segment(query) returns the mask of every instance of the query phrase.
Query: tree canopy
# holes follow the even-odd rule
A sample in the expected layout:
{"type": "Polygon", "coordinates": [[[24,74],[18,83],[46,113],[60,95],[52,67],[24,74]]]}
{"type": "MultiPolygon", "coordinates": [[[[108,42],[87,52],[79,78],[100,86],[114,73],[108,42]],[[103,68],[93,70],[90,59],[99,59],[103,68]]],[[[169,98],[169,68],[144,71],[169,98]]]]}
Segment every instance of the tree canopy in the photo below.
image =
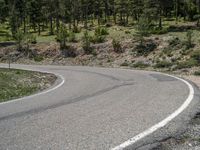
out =
{"type": "Polygon", "coordinates": [[[61,0],[0,0],[0,23],[9,22],[13,35],[16,33],[18,28],[23,28],[25,33],[29,27],[36,31],[40,34],[41,30],[47,25],[50,29],[50,34],[54,34],[54,31],[58,32],[60,27],[60,23],[65,23],[69,25],[69,28],[75,30],[79,24],[83,24],[86,29],[89,23],[92,24],[97,21],[99,25],[113,23],[125,26],[129,24],[130,20],[138,22],[141,18],[147,20],[149,25],[156,25],[162,29],[162,22],[163,18],[173,18],[177,20],[182,17],[186,20],[191,21],[199,19],[200,9],[200,0],[125,0],[127,1],[121,0],[61,0]]]}

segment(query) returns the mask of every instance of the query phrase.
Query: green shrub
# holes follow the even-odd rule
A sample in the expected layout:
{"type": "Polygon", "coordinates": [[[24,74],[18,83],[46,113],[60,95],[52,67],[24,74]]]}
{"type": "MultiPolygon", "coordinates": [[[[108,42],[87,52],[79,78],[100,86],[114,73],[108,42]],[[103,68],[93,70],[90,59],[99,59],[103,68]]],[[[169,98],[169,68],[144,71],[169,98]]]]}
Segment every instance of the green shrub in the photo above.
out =
{"type": "Polygon", "coordinates": [[[84,34],[83,38],[82,41],[83,39],[82,45],[83,51],[84,49],[85,54],[92,54],[93,52],[93,48],[92,50],[91,43],[90,42],[91,38],[88,33],[88,31],[85,31],[84,34]]]}
{"type": "Polygon", "coordinates": [[[141,16],[139,20],[136,28],[137,30],[136,34],[135,32],[133,36],[140,42],[139,47],[139,49],[143,47],[145,45],[143,45],[145,40],[144,37],[149,35],[149,33],[150,25],[148,20],[144,15],[142,16],[141,16]]]}
{"type": "Polygon", "coordinates": [[[131,31],[127,30],[126,29],[125,34],[131,34],[131,31]]]}
{"type": "Polygon", "coordinates": [[[169,57],[172,57],[173,56],[172,51],[173,50],[169,48],[165,48],[163,51],[163,53],[169,57]]]}
{"type": "Polygon", "coordinates": [[[69,34],[67,28],[63,23],[60,27],[60,29],[58,33],[57,34],[56,40],[57,38],[57,40],[60,44],[60,48],[61,50],[66,48],[66,43],[69,36],[69,34]]]}
{"type": "Polygon", "coordinates": [[[113,38],[112,44],[113,48],[116,53],[122,53],[123,51],[121,44],[118,40],[114,39],[113,38]]]}
{"type": "Polygon", "coordinates": [[[101,31],[101,35],[109,35],[109,33],[107,29],[106,28],[102,28],[101,31]]]}
{"type": "Polygon", "coordinates": [[[20,30],[19,29],[15,35],[15,37],[17,48],[17,50],[20,51],[24,52],[24,54],[29,55],[30,53],[30,44],[35,44],[37,43],[36,38],[37,37],[32,34],[28,33],[25,34],[20,30]]]}
{"type": "Polygon", "coordinates": [[[112,27],[112,22],[108,22],[110,23],[106,23],[105,26],[105,27],[109,27],[107,28],[112,27]]]}
{"type": "Polygon", "coordinates": [[[136,51],[138,56],[144,56],[142,55],[146,56],[151,52],[155,50],[157,47],[157,45],[152,41],[147,42],[142,44],[141,43],[136,46],[134,50],[136,51]]]}
{"type": "Polygon", "coordinates": [[[120,20],[118,23],[119,26],[126,26],[127,24],[128,23],[124,20],[120,20]]]}
{"type": "Polygon", "coordinates": [[[200,51],[194,51],[193,53],[192,51],[191,58],[195,60],[199,63],[200,63],[200,51]]]}
{"type": "Polygon", "coordinates": [[[190,29],[186,34],[186,40],[187,38],[186,45],[187,50],[188,49],[193,47],[193,43],[192,39],[193,33],[190,29]]]}
{"type": "Polygon", "coordinates": [[[34,61],[39,62],[43,61],[44,59],[42,56],[38,55],[34,57],[34,61]]]}
{"type": "Polygon", "coordinates": [[[29,55],[31,52],[30,48],[30,44],[36,44],[37,43],[36,38],[37,37],[32,34],[28,33],[27,32],[24,36],[24,38],[23,42],[25,54],[29,56],[29,55]]]}
{"type": "Polygon", "coordinates": [[[24,39],[24,33],[20,30],[18,30],[15,35],[15,38],[14,36],[17,46],[17,50],[19,50],[19,52],[22,48],[24,39]]]}
{"type": "Polygon", "coordinates": [[[109,33],[107,29],[102,27],[97,27],[95,30],[95,35],[100,35],[101,36],[105,35],[109,35],[109,33]]]}
{"type": "Polygon", "coordinates": [[[191,68],[195,66],[198,66],[198,62],[197,61],[193,59],[189,59],[189,60],[182,62],[177,63],[176,69],[182,69],[187,68],[191,68]]]}
{"type": "Polygon", "coordinates": [[[174,37],[168,41],[170,46],[172,46],[170,47],[176,46],[180,44],[181,44],[181,42],[179,38],[178,37],[174,37]]]}
{"type": "Polygon", "coordinates": [[[153,67],[158,68],[168,68],[172,66],[173,64],[171,62],[165,61],[161,61],[159,62],[153,67]]]}
{"type": "Polygon", "coordinates": [[[66,48],[62,50],[62,55],[64,55],[64,57],[73,57],[73,58],[77,56],[76,51],[77,50],[73,47],[68,45],[69,46],[64,47],[66,48]]]}
{"type": "Polygon", "coordinates": [[[25,35],[24,33],[24,41],[23,39],[24,44],[36,44],[37,42],[36,36],[30,33],[26,33],[25,35]]]}
{"type": "Polygon", "coordinates": [[[126,60],[120,65],[125,67],[129,66],[129,62],[126,60]]]}
{"type": "Polygon", "coordinates": [[[107,35],[109,34],[107,29],[102,27],[99,27],[95,29],[95,32],[93,37],[91,37],[90,41],[93,43],[101,43],[105,42],[106,36],[107,35]]]}
{"type": "Polygon", "coordinates": [[[32,34],[31,34],[30,38],[30,42],[33,44],[36,44],[37,42],[36,36],[32,34]]]}
{"type": "Polygon", "coordinates": [[[77,27],[79,26],[74,26],[73,31],[75,33],[80,33],[81,32],[81,28],[77,27]]]}
{"type": "Polygon", "coordinates": [[[137,68],[146,68],[150,66],[150,65],[145,63],[141,61],[138,62],[132,65],[132,67],[137,68]]]}
{"type": "Polygon", "coordinates": [[[101,43],[105,42],[106,37],[105,36],[97,35],[95,34],[94,36],[90,37],[90,41],[93,43],[101,43]]]}
{"type": "Polygon", "coordinates": [[[168,33],[168,28],[161,28],[163,29],[159,28],[154,28],[150,30],[149,33],[151,34],[155,34],[159,35],[168,33]]]}
{"type": "Polygon", "coordinates": [[[194,74],[196,76],[200,76],[200,71],[195,71],[194,74]]]}
{"type": "Polygon", "coordinates": [[[148,18],[147,18],[143,15],[142,15],[139,20],[137,25],[137,29],[138,33],[137,31],[138,36],[142,36],[143,37],[149,35],[150,25],[148,18]]]}
{"type": "Polygon", "coordinates": [[[74,32],[69,32],[69,36],[68,41],[71,42],[78,42],[76,40],[76,36],[74,32]]]}

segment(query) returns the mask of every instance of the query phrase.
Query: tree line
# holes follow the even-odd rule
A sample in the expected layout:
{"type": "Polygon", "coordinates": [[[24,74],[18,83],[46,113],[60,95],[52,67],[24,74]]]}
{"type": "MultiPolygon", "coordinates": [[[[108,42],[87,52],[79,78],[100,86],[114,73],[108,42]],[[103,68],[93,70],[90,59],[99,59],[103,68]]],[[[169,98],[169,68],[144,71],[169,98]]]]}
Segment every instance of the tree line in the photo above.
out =
{"type": "Polygon", "coordinates": [[[146,23],[146,25],[156,26],[154,27],[162,28],[163,20],[165,18],[174,18],[177,22],[180,17],[187,21],[198,21],[199,25],[200,11],[200,0],[0,0],[0,23],[8,22],[13,36],[19,28],[25,33],[31,29],[39,34],[48,26],[50,35],[52,35],[59,31],[60,27],[62,23],[63,23],[69,26],[67,27],[75,32],[77,32],[79,25],[83,25],[83,27],[88,28],[89,25],[94,25],[96,21],[99,25],[103,25],[116,24],[125,26],[130,25],[130,20],[135,23],[139,22],[141,20],[146,23]]]}

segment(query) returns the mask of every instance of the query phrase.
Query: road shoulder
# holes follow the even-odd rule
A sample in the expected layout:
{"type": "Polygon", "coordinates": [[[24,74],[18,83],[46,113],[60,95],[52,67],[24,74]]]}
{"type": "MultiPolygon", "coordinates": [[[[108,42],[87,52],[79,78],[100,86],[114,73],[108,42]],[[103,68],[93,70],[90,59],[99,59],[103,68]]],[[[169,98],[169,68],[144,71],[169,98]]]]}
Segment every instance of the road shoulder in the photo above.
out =
{"type": "Polygon", "coordinates": [[[200,77],[194,76],[180,76],[183,78],[189,81],[193,86],[195,91],[195,95],[193,100],[190,106],[179,116],[173,121],[164,128],[156,132],[150,136],[144,139],[135,145],[135,147],[130,147],[127,149],[148,150],[186,150],[190,149],[191,150],[195,150],[200,149],[200,135],[199,137],[200,129],[200,96],[199,98],[200,92],[199,93],[200,85],[200,77]]]}

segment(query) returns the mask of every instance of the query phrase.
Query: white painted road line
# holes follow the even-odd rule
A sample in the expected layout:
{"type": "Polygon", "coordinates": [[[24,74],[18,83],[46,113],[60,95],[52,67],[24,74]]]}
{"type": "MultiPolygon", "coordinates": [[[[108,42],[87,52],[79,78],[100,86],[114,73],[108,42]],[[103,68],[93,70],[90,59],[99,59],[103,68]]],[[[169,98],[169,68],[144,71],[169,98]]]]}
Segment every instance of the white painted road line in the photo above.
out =
{"type": "MultiPolygon", "coordinates": [[[[165,126],[171,121],[179,115],[189,106],[192,101],[194,97],[194,90],[192,85],[187,81],[178,77],[173,76],[171,75],[167,75],[167,76],[175,78],[183,82],[188,86],[189,90],[189,95],[185,102],[184,102],[182,106],[169,116],[165,119],[152,127],[143,132],[128,140],[118,146],[115,146],[117,147],[110,149],[113,150],[122,150],[134,144],[140,140],[146,137],[165,126]]],[[[165,73],[164,75],[166,75],[165,73]]]]}

